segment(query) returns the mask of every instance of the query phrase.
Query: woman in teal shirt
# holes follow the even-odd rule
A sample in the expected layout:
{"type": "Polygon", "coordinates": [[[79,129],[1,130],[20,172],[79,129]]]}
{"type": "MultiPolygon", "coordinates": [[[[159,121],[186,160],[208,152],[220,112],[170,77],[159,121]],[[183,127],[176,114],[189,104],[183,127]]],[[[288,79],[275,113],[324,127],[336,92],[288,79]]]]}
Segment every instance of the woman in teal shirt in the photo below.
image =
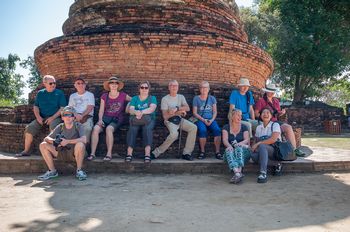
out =
{"type": "Polygon", "coordinates": [[[145,149],[144,163],[151,163],[150,154],[151,148],[153,140],[153,130],[155,123],[155,112],[157,105],[157,101],[155,96],[149,95],[150,89],[150,85],[148,81],[144,81],[139,84],[139,95],[132,97],[130,104],[129,111],[130,115],[130,126],[127,135],[127,144],[128,146],[127,151],[127,155],[125,158],[126,162],[132,162],[132,155],[136,142],[136,137],[138,132],[141,127],[142,129],[143,145],[145,149]]]}

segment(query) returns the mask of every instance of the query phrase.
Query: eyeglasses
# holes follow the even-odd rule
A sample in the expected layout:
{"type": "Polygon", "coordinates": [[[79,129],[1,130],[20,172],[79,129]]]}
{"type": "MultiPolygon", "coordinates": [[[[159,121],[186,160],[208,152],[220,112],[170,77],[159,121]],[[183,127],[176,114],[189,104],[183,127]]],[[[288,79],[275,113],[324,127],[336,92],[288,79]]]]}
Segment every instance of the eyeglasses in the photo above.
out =
{"type": "Polygon", "coordinates": [[[71,113],[67,113],[62,115],[64,117],[73,117],[75,115],[71,113]]]}
{"type": "Polygon", "coordinates": [[[46,83],[51,86],[52,85],[56,85],[56,82],[48,82],[50,83],[46,83]]]}
{"type": "Polygon", "coordinates": [[[111,81],[113,82],[109,82],[109,84],[115,84],[119,85],[119,82],[115,82],[111,81]]]}
{"type": "Polygon", "coordinates": [[[83,82],[78,82],[75,84],[80,85],[85,85],[85,83],[83,82]]]}
{"type": "Polygon", "coordinates": [[[145,89],[146,90],[150,88],[147,86],[140,86],[140,89],[145,89]]]}

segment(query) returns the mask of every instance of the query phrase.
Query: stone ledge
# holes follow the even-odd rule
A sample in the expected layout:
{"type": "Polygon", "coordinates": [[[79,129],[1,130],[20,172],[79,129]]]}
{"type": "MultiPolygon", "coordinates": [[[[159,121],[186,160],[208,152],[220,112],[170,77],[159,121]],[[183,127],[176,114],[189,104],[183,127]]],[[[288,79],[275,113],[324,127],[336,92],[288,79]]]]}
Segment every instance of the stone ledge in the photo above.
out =
{"type": "MultiPolygon", "coordinates": [[[[152,161],[152,165],[145,165],[142,159],[134,159],[132,163],[126,164],[122,158],[115,158],[110,162],[105,162],[99,159],[89,162],[88,161],[84,162],[84,169],[90,173],[128,173],[179,174],[187,173],[192,174],[228,174],[227,166],[221,161],[211,158],[203,160],[186,161],[179,159],[159,159],[152,161]]],[[[342,171],[350,171],[350,159],[330,161],[317,161],[306,158],[299,158],[292,162],[284,162],[284,172],[289,173],[299,173],[342,171]]],[[[43,160],[40,156],[35,156],[15,158],[13,154],[5,153],[0,153],[0,174],[40,173],[45,171],[47,168],[43,160]]],[[[63,173],[74,173],[75,169],[75,164],[70,162],[55,161],[55,164],[58,170],[63,173]]],[[[245,167],[245,173],[254,173],[258,172],[258,167],[256,164],[250,163],[245,167]]]]}

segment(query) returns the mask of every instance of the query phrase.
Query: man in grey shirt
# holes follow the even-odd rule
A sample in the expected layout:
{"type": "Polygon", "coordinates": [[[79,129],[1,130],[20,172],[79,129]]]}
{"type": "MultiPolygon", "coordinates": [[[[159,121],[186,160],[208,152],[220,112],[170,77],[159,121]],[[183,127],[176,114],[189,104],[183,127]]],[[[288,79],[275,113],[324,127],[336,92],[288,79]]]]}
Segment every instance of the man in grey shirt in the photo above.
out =
{"type": "Polygon", "coordinates": [[[191,161],[193,160],[192,153],[194,149],[197,131],[197,126],[191,122],[181,117],[185,116],[190,109],[183,95],[177,94],[179,87],[179,83],[175,80],[170,81],[168,86],[169,90],[169,94],[163,97],[161,101],[161,108],[165,126],[167,127],[170,133],[164,142],[159,147],[155,148],[151,155],[153,158],[157,158],[168,149],[173,142],[178,139],[179,131],[178,133],[179,128],[187,132],[187,136],[186,143],[182,156],[183,159],[191,161]]]}
{"type": "Polygon", "coordinates": [[[44,174],[38,177],[39,180],[46,180],[57,177],[58,173],[54,165],[53,158],[57,158],[59,154],[61,155],[65,154],[74,156],[77,166],[76,177],[80,180],[85,180],[87,177],[86,173],[82,170],[83,161],[85,153],[86,136],[85,135],[84,129],[81,123],[74,122],[75,116],[74,117],[75,112],[74,108],[70,106],[66,106],[61,112],[61,116],[64,122],[58,125],[44,140],[40,145],[40,151],[42,155],[49,170],[44,174]]]}

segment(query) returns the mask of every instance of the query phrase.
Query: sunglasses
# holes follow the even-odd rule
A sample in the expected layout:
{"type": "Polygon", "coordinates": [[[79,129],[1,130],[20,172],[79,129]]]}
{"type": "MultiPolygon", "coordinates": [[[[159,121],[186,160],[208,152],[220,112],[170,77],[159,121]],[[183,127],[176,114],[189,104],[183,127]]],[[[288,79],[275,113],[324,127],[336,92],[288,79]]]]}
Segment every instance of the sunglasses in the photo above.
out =
{"type": "Polygon", "coordinates": [[[68,114],[64,114],[61,116],[66,117],[74,117],[74,114],[70,113],[66,113],[68,114]]]}
{"type": "Polygon", "coordinates": [[[115,84],[119,85],[119,82],[115,82],[111,81],[113,82],[109,82],[109,84],[115,84]]]}
{"type": "Polygon", "coordinates": [[[80,85],[84,85],[86,83],[82,82],[78,82],[75,84],[80,85]]]}
{"type": "Polygon", "coordinates": [[[147,86],[141,86],[140,89],[145,89],[146,90],[150,88],[147,86]]]}
{"type": "Polygon", "coordinates": [[[56,85],[56,82],[48,82],[50,83],[46,83],[49,84],[51,86],[52,85],[56,85]]]}

